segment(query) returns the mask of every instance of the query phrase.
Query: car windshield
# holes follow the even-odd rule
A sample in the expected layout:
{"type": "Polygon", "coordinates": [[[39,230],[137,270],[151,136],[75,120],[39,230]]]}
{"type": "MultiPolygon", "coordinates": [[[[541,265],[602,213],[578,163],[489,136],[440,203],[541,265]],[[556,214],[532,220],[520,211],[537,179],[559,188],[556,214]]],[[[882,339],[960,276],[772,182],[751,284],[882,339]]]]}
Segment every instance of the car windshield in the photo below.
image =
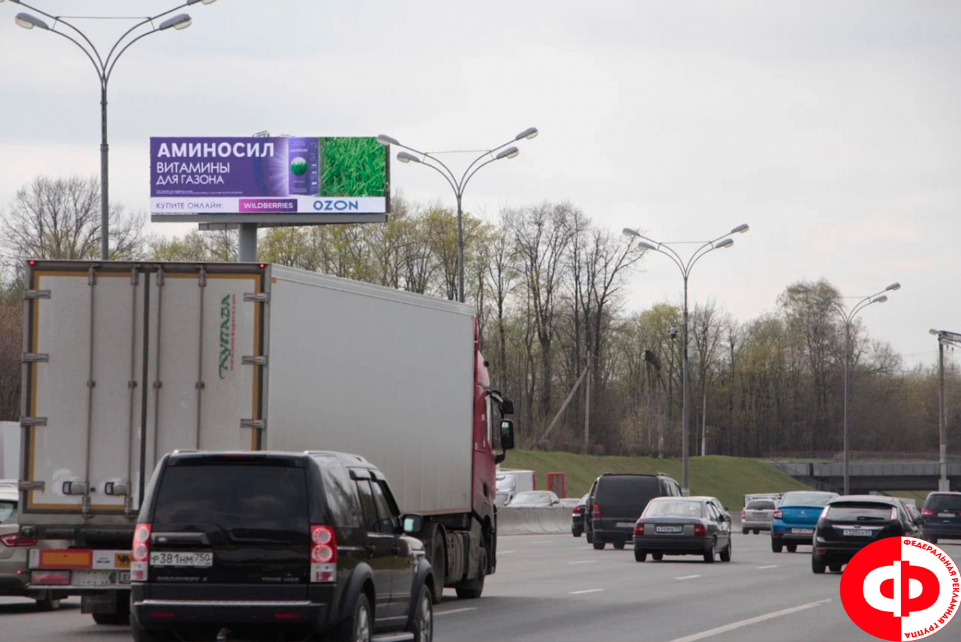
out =
{"type": "Polygon", "coordinates": [[[775,506],[774,502],[770,500],[753,500],[746,505],[746,509],[751,510],[774,510],[775,506]]]}
{"type": "Polygon", "coordinates": [[[893,507],[889,504],[884,503],[866,502],[842,502],[832,504],[827,508],[826,518],[833,520],[874,521],[886,521],[892,519],[892,511],[893,507]]]}
{"type": "Polygon", "coordinates": [[[16,511],[17,505],[16,501],[6,500],[0,500],[0,524],[5,523],[12,520],[16,511]]]}
{"type": "Polygon", "coordinates": [[[811,492],[791,492],[784,495],[779,505],[782,506],[824,506],[837,495],[829,493],[811,492]]]}
{"type": "Polygon", "coordinates": [[[641,517],[670,517],[701,518],[703,515],[703,503],[694,501],[660,501],[654,500],[648,504],[641,517]]]}
{"type": "Polygon", "coordinates": [[[541,491],[527,491],[517,494],[509,505],[515,507],[529,507],[552,506],[552,498],[550,493],[541,491]]]}
{"type": "Polygon", "coordinates": [[[961,494],[931,494],[925,502],[923,507],[934,512],[946,512],[961,513],[961,494]]]}

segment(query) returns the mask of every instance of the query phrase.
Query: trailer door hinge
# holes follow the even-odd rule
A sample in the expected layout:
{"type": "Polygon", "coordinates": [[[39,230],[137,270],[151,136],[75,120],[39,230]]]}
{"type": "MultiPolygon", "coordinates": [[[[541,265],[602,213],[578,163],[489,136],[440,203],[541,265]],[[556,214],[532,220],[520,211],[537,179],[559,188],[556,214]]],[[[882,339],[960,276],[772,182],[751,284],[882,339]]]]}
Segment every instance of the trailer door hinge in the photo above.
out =
{"type": "Polygon", "coordinates": [[[248,365],[267,366],[267,356],[242,356],[242,365],[248,365]]]}
{"type": "Polygon", "coordinates": [[[270,298],[269,293],[244,293],[243,298],[244,302],[269,303],[270,298]]]}
{"type": "Polygon", "coordinates": [[[20,423],[21,427],[40,426],[47,426],[47,417],[22,417],[20,423]]]}
{"type": "Polygon", "coordinates": [[[263,430],[265,427],[265,421],[257,419],[242,419],[240,423],[241,423],[241,427],[247,428],[251,428],[263,430]]]}
{"type": "Polygon", "coordinates": [[[23,353],[22,360],[25,363],[44,363],[49,362],[49,354],[45,353],[33,353],[27,352],[23,353]]]}
{"type": "Polygon", "coordinates": [[[51,299],[51,290],[35,290],[29,289],[24,292],[24,300],[37,299],[51,299]]]}

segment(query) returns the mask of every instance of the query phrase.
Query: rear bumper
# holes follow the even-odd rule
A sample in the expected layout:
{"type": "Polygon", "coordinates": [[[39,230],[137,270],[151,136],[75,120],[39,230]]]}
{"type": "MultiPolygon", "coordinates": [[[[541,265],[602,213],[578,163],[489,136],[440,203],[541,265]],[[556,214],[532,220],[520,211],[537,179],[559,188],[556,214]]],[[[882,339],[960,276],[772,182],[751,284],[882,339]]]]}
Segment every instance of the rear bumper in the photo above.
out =
{"type": "Polygon", "coordinates": [[[662,535],[660,536],[637,536],[633,538],[635,549],[637,551],[650,553],[655,552],[669,554],[699,554],[709,551],[712,539],[705,537],[675,537],[662,535]]]}
{"type": "Polygon", "coordinates": [[[948,539],[961,539],[961,524],[957,525],[951,524],[924,524],[921,529],[926,536],[930,536],[948,539]]]}
{"type": "Polygon", "coordinates": [[[847,563],[863,548],[878,540],[872,540],[867,542],[851,543],[845,543],[832,541],[816,543],[812,554],[815,559],[829,564],[838,563],[847,563]]]}
{"type": "Polygon", "coordinates": [[[747,520],[742,522],[742,528],[753,530],[758,530],[771,531],[771,521],[755,521],[747,520]]]}
{"type": "Polygon", "coordinates": [[[816,525],[806,526],[785,526],[782,524],[772,523],[771,528],[771,534],[773,539],[787,543],[794,543],[811,544],[813,540],[813,532],[816,525]],[[813,531],[809,533],[797,533],[793,532],[793,528],[806,528],[813,531]]]}

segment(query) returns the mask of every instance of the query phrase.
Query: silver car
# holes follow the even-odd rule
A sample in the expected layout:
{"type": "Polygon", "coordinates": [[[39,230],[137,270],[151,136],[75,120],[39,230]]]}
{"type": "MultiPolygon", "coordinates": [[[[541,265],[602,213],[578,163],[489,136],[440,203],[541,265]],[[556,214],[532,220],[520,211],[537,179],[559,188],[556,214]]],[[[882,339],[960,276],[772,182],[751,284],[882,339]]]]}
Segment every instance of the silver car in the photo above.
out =
{"type": "Polygon", "coordinates": [[[752,531],[756,535],[761,531],[770,531],[774,512],[776,508],[774,499],[755,499],[748,502],[748,503],[742,511],[742,533],[745,535],[752,531]]]}
{"type": "Polygon", "coordinates": [[[35,599],[39,608],[45,611],[58,609],[62,596],[48,591],[33,592],[27,591],[28,573],[28,557],[30,548],[38,546],[37,540],[19,537],[18,510],[19,496],[16,482],[8,482],[0,481],[0,596],[15,596],[35,599]]]}

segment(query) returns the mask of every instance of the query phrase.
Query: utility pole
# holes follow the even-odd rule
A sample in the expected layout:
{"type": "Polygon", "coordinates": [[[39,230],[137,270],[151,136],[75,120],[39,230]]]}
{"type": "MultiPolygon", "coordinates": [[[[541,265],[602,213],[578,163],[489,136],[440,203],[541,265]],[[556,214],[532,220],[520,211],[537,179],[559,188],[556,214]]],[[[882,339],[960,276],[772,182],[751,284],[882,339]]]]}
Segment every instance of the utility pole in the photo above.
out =
{"type": "Polygon", "coordinates": [[[944,361],[945,343],[961,347],[961,334],[941,330],[931,329],[930,334],[938,337],[939,347],[939,466],[940,470],[939,483],[939,492],[950,492],[950,484],[947,474],[947,437],[946,414],[945,382],[944,361]]]}

